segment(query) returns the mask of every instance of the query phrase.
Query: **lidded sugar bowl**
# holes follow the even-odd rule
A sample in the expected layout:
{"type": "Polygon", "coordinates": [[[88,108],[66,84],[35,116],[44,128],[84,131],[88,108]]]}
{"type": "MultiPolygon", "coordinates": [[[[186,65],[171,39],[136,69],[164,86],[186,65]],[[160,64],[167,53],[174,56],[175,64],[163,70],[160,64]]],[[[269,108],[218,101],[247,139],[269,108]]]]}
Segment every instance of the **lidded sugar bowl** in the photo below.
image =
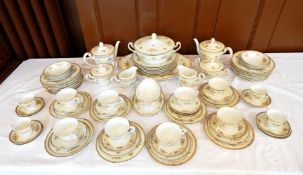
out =
{"type": "Polygon", "coordinates": [[[128,45],[129,50],[136,54],[141,58],[147,63],[155,64],[158,63],[162,63],[166,61],[170,58],[171,58],[172,54],[177,51],[181,48],[181,44],[180,42],[176,42],[176,43],[170,38],[165,36],[157,35],[154,33],[150,36],[146,36],[139,39],[135,41],[135,43],[130,42],[128,45]]]}
{"type": "Polygon", "coordinates": [[[116,46],[114,46],[110,44],[105,44],[102,42],[99,43],[98,46],[96,46],[89,51],[91,52],[87,52],[83,55],[83,59],[86,64],[93,66],[97,65],[101,63],[106,63],[113,64],[115,59],[117,55],[119,45],[120,41],[117,41],[115,45],[116,46]],[[93,61],[88,61],[89,59],[93,61]],[[94,64],[90,63],[93,62],[94,64]]]}
{"type": "MultiPolygon", "coordinates": [[[[196,45],[197,51],[201,59],[202,58],[206,58],[206,59],[210,58],[215,59],[219,59],[225,52],[229,51],[229,55],[228,59],[230,59],[231,58],[233,54],[233,50],[229,47],[225,47],[225,45],[221,42],[215,40],[215,38],[211,38],[210,40],[202,41],[200,44],[199,41],[195,38],[193,39],[196,45]]],[[[225,61],[224,59],[223,61],[225,61]]]]}

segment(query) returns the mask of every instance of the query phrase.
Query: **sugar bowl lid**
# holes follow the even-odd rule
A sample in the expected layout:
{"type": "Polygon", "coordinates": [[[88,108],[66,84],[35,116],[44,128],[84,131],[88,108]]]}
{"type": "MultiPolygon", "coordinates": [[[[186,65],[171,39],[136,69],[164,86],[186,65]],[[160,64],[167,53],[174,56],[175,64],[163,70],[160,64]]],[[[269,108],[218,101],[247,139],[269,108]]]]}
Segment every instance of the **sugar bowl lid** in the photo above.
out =
{"type": "Polygon", "coordinates": [[[146,36],[139,39],[134,43],[134,46],[135,50],[145,54],[152,55],[158,55],[164,53],[173,49],[175,45],[175,42],[170,38],[165,36],[157,35],[155,34],[157,33],[154,33],[150,36],[146,36]]]}
{"type": "Polygon", "coordinates": [[[224,44],[220,42],[215,40],[215,38],[211,38],[210,40],[207,40],[200,43],[200,48],[205,51],[210,52],[218,52],[222,51],[225,47],[225,45],[224,44]]]}
{"type": "Polygon", "coordinates": [[[94,55],[104,56],[107,55],[112,54],[114,50],[114,46],[113,46],[109,44],[105,44],[102,42],[101,41],[98,45],[91,49],[91,53],[94,55]]]}

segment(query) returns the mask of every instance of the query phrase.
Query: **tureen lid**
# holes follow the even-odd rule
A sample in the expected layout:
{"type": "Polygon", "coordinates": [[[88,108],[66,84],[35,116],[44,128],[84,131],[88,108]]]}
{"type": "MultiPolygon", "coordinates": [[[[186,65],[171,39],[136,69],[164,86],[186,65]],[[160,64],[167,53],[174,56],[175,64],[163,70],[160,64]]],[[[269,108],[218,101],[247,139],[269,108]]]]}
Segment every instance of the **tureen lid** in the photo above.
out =
{"type": "Polygon", "coordinates": [[[173,49],[175,45],[175,43],[171,38],[164,36],[157,35],[154,33],[150,36],[146,36],[139,39],[134,43],[134,48],[139,52],[151,55],[158,55],[166,52],[173,49]]]}
{"type": "Polygon", "coordinates": [[[102,56],[110,54],[114,51],[114,47],[113,46],[109,44],[105,44],[102,42],[101,41],[97,47],[96,45],[93,49],[92,47],[91,53],[94,55],[100,55],[102,56]]]}
{"type": "Polygon", "coordinates": [[[210,52],[217,52],[222,51],[225,47],[225,45],[224,44],[220,42],[215,40],[215,38],[211,38],[210,40],[207,40],[200,43],[200,48],[203,50],[210,52]]]}

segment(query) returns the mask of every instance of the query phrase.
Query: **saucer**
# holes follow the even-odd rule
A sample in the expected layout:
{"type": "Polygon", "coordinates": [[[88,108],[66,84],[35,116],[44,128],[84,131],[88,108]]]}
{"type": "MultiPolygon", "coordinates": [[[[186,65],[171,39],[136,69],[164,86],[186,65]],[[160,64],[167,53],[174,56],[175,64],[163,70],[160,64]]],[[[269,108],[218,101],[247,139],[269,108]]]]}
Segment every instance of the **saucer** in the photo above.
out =
{"type": "Polygon", "coordinates": [[[175,122],[185,124],[190,124],[198,122],[202,120],[206,114],[207,112],[207,110],[204,104],[201,100],[203,100],[200,98],[201,103],[200,104],[199,109],[193,113],[180,113],[174,110],[170,105],[169,100],[166,101],[163,108],[165,113],[168,118],[175,122]]]}
{"type": "MultiPolygon", "coordinates": [[[[164,104],[165,100],[164,94],[161,91],[160,102],[159,100],[159,105],[156,106],[151,109],[143,109],[143,107],[138,103],[140,103],[136,97],[137,96],[134,96],[133,101],[133,107],[136,112],[142,116],[152,116],[156,114],[160,111],[164,104]]],[[[148,108],[147,106],[146,108],[148,108]]]]}
{"type": "Polygon", "coordinates": [[[239,93],[234,87],[230,86],[231,89],[233,93],[230,99],[227,99],[223,101],[215,101],[212,99],[208,98],[205,94],[205,88],[209,88],[210,87],[206,85],[209,83],[204,83],[206,84],[202,84],[199,88],[199,91],[204,102],[207,106],[218,108],[225,107],[231,107],[236,105],[240,100],[240,95],[239,93]]]}
{"type": "Polygon", "coordinates": [[[62,146],[56,146],[56,142],[61,142],[59,143],[65,142],[53,134],[53,129],[49,132],[46,138],[45,143],[45,148],[47,152],[48,153],[53,156],[58,157],[65,157],[70,156],[79,152],[87,146],[91,140],[94,132],[92,124],[87,120],[85,119],[76,119],[80,122],[79,123],[77,130],[78,130],[77,134],[79,133],[82,135],[79,137],[79,141],[78,144],[70,148],[62,146]]]}
{"type": "Polygon", "coordinates": [[[76,117],[85,112],[89,109],[90,106],[92,101],[91,97],[88,93],[84,92],[78,92],[78,96],[83,99],[81,103],[80,103],[75,111],[64,113],[66,112],[61,112],[55,109],[55,106],[57,102],[56,100],[53,101],[49,108],[49,111],[51,115],[57,118],[75,117],[76,117]]]}
{"type": "Polygon", "coordinates": [[[252,100],[250,95],[251,91],[250,89],[246,89],[242,91],[241,96],[244,101],[248,104],[253,106],[256,107],[262,108],[267,106],[271,104],[271,99],[267,94],[266,99],[265,101],[257,102],[253,100],[252,100]]]}
{"type": "Polygon", "coordinates": [[[194,101],[189,104],[184,104],[182,105],[178,103],[178,100],[176,96],[175,95],[171,95],[168,100],[169,105],[171,108],[173,110],[178,113],[183,114],[191,114],[195,113],[200,109],[201,105],[201,100],[198,96],[194,101]]]}
{"type": "MultiPolygon", "coordinates": [[[[234,150],[243,149],[251,145],[254,140],[255,134],[254,136],[254,131],[252,127],[248,122],[248,121],[243,118],[245,128],[244,132],[241,132],[241,134],[236,134],[233,136],[228,137],[223,134],[222,132],[218,132],[213,125],[216,125],[216,112],[213,112],[206,117],[206,121],[204,123],[204,130],[206,134],[212,142],[213,142],[219,146],[224,147],[222,148],[234,150]]],[[[243,128],[239,128],[242,129],[243,131],[243,128]]]]}
{"type": "Polygon", "coordinates": [[[123,162],[131,159],[138,155],[139,153],[142,149],[145,143],[145,135],[142,127],[138,124],[130,121],[130,125],[135,127],[137,129],[136,130],[132,136],[129,143],[125,146],[116,148],[111,145],[108,137],[105,133],[103,129],[98,136],[96,143],[96,149],[101,158],[114,163],[123,162]]]}
{"type": "Polygon", "coordinates": [[[131,103],[129,99],[125,95],[119,94],[124,100],[125,102],[124,106],[121,107],[117,113],[118,114],[112,115],[111,115],[99,113],[96,111],[96,107],[98,100],[96,99],[92,105],[90,109],[90,115],[95,121],[102,122],[106,122],[114,117],[123,117],[127,115],[128,114],[131,107],[131,103]]]}
{"type": "Polygon", "coordinates": [[[36,109],[32,110],[27,110],[26,107],[22,107],[21,105],[17,105],[15,109],[16,114],[20,117],[26,117],[31,116],[37,113],[43,108],[45,104],[43,98],[39,97],[35,97],[36,103],[36,109]]]}
{"type": "Polygon", "coordinates": [[[262,112],[258,114],[257,114],[256,118],[256,122],[259,129],[264,133],[272,137],[281,139],[286,138],[290,136],[292,131],[291,128],[291,127],[288,121],[285,122],[283,126],[283,129],[280,134],[272,132],[266,125],[266,123],[267,117],[266,112],[262,112]]]}
{"type": "Polygon", "coordinates": [[[17,133],[16,131],[12,130],[9,135],[9,140],[14,144],[18,145],[22,145],[28,143],[32,141],[40,135],[43,129],[43,125],[40,121],[36,120],[32,120],[31,122],[33,130],[32,134],[29,136],[25,138],[20,137],[17,133]]]}
{"type": "Polygon", "coordinates": [[[181,141],[181,147],[175,151],[173,152],[166,152],[165,150],[161,149],[159,145],[158,140],[155,133],[158,125],[152,128],[148,134],[147,142],[146,146],[149,153],[152,158],[156,161],[162,164],[166,165],[175,166],[183,164],[190,160],[194,155],[195,154],[197,145],[195,136],[194,135],[186,126],[179,124],[179,125],[182,129],[186,129],[187,131],[185,135],[181,141]]]}

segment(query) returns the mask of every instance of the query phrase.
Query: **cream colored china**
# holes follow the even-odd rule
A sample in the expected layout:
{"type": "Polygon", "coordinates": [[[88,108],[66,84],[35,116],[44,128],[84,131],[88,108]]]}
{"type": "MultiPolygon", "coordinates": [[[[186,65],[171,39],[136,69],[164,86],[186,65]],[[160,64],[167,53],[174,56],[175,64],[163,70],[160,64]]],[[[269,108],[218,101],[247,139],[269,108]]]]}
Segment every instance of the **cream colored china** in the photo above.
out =
{"type": "Polygon", "coordinates": [[[34,94],[29,93],[22,96],[19,100],[19,102],[17,106],[16,107],[15,111],[17,115],[21,117],[25,117],[33,115],[40,111],[44,106],[44,100],[40,97],[35,97],[34,94]]]}
{"type": "Polygon", "coordinates": [[[165,98],[162,92],[161,92],[159,97],[155,100],[151,102],[147,103],[140,100],[135,95],[133,99],[133,106],[136,112],[140,114],[142,116],[151,116],[157,114],[162,108],[164,104],[165,100],[165,98]]]}
{"type": "Polygon", "coordinates": [[[89,94],[85,92],[78,92],[76,97],[80,99],[78,104],[77,104],[75,108],[68,108],[61,104],[56,100],[53,101],[49,108],[49,111],[51,115],[57,118],[76,117],[85,112],[88,110],[91,104],[92,100],[89,94]],[[74,110],[71,110],[72,109],[74,110]]]}
{"type": "Polygon", "coordinates": [[[114,71],[114,66],[112,64],[102,63],[103,64],[99,64],[91,69],[89,74],[88,74],[85,76],[87,80],[92,82],[99,83],[103,84],[108,83],[113,75],[114,71]]]}
{"type": "Polygon", "coordinates": [[[190,105],[186,107],[188,107],[197,101],[198,99],[197,95],[198,97],[199,91],[197,90],[195,90],[189,87],[178,87],[174,92],[173,98],[174,96],[176,99],[176,103],[180,105],[190,105]]]}
{"type": "Polygon", "coordinates": [[[86,64],[93,66],[97,65],[101,63],[106,63],[113,64],[115,59],[117,56],[118,49],[120,41],[117,41],[115,45],[115,47],[109,44],[105,44],[101,42],[100,42],[98,46],[94,47],[90,52],[86,52],[83,56],[83,59],[86,64]],[[93,60],[94,64],[89,63],[88,59],[89,59],[93,60]]]}
{"type": "Polygon", "coordinates": [[[271,102],[271,98],[270,97],[267,93],[267,91],[265,87],[258,85],[254,85],[249,89],[243,90],[241,95],[245,102],[253,106],[258,107],[264,107],[268,106],[271,102]]]}
{"type": "Polygon", "coordinates": [[[97,107],[98,103],[99,105],[98,99],[93,103],[90,109],[90,114],[93,119],[99,122],[106,122],[112,118],[115,117],[122,117],[126,116],[129,112],[131,107],[131,103],[129,99],[125,95],[119,94],[120,97],[123,98],[124,103],[123,104],[116,112],[111,115],[105,112],[103,109],[107,107],[98,107],[98,110],[97,107]]]}
{"type": "Polygon", "coordinates": [[[105,134],[109,137],[111,145],[114,147],[121,147],[127,144],[132,136],[136,130],[136,128],[132,126],[129,125],[129,121],[127,119],[120,117],[116,117],[112,119],[111,119],[106,123],[104,128],[105,132],[105,134]]]}
{"type": "Polygon", "coordinates": [[[79,152],[87,146],[91,140],[93,135],[94,130],[92,125],[88,120],[84,119],[77,119],[78,123],[76,129],[75,126],[75,122],[69,119],[63,119],[57,122],[55,126],[59,124],[63,120],[65,124],[60,124],[61,125],[58,130],[60,134],[59,133],[60,138],[54,133],[54,129],[50,130],[45,140],[45,148],[47,152],[48,153],[53,156],[58,157],[63,157],[70,156],[79,152]]]}
{"type": "Polygon", "coordinates": [[[225,79],[219,78],[213,78],[209,80],[208,84],[210,88],[209,91],[209,93],[207,93],[208,91],[205,92],[207,97],[209,97],[215,101],[222,101],[227,98],[232,96],[232,89],[231,89],[229,84],[225,79]]]}
{"type": "Polygon", "coordinates": [[[263,53],[256,51],[252,50],[248,50],[243,52],[240,54],[241,59],[240,60],[243,65],[253,69],[261,69],[265,67],[269,63],[269,59],[266,57],[265,57],[263,53]]]}
{"type": "Polygon", "coordinates": [[[135,82],[137,78],[137,70],[138,68],[134,66],[133,66],[129,68],[120,72],[117,76],[118,77],[114,77],[116,81],[120,83],[125,85],[129,85],[135,82]]]}
{"type": "Polygon", "coordinates": [[[68,69],[69,71],[71,67],[72,66],[70,62],[64,61],[58,61],[60,62],[56,62],[49,65],[45,68],[43,72],[46,76],[50,77],[54,77],[62,75],[67,73],[68,69]]]}
{"type": "MultiPolygon", "coordinates": [[[[197,51],[200,57],[203,58],[212,58],[219,59],[225,52],[229,51],[229,55],[228,59],[230,59],[231,58],[233,54],[233,50],[229,47],[225,47],[225,45],[224,44],[220,42],[215,40],[215,38],[212,38],[209,40],[204,41],[200,43],[199,42],[195,37],[194,39],[193,39],[196,45],[197,51]]],[[[228,60],[226,59],[227,60],[222,60],[224,61],[228,60]]]]}
{"type": "Polygon", "coordinates": [[[194,155],[196,151],[197,146],[196,139],[194,135],[190,130],[190,129],[183,125],[179,124],[177,126],[185,133],[181,135],[181,140],[177,141],[178,143],[179,141],[178,146],[173,146],[171,147],[175,147],[175,151],[172,151],[164,149],[159,145],[161,145],[159,140],[157,136],[156,135],[156,131],[158,127],[159,126],[156,126],[150,130],[147,141],[146,146],[149,153],[152,158],[156,161],[162,164],[167,165],[174,166],[183,164],[190,160],[194,155]]]}
{"type": "Polygon", "coordinates": [[[137,99],[141,101],[143,103],[149,104],[159,99],[161,92],[161,88],[159,84],[153,79],[149,78],[145,78],[147,79],[143,79],[141,83],[137,86],[135,94],[137,99]]]}
{"type": "Polygon", "coordinates": [[[262,112],[256,115],[256,122],[259,129],[266,134],[272,137],[277,138],[286,138],[290,136],[292,131],[289,123],[287,120],[287,115],[279,111],[271,109],[266,112],[262,112]]]}
{"type": "Polygon", "coordinates": [[[72,88],[67,88],[60,90],[55,96],[57,103],[56,103],[59,108],[60,106],[61,111],[67,112],[74,111],[81,102],[81,100],[77,95],[77,90],[76,90],[72,88]]]}
{"type": "Polygon", "coordinates": [[[145,135],[143,130],[141,126],[138,124],[134,122],[129,121],[129,126],[135,128],[134,131],[129,140],[124,146],[116,147],[114,147],[111,143],[110,139],[107,135],[103,129],[98,136],[96,142],[96,149],[101,158],[114,163],[123,162],[131,159],[138,155],[144,146],[145,142],[145,135]]]}
{"type": "Polygon", "coordinates": [[[199,73],[194,69],[188,68],[182,65],[180,65],[176,68],[178,68],[178,75],[180,82],[181,86],[188,86],[190,87],[196,84],[200,81],[202,82],[204,80],[205,76],[203,73],[199,73]]]}
{"type": "Polygon", "coordinates": [[[186,133],[186,129],[182,129],[181,127],[174,123],[170,122],[164,122],[157,127],[156,132],[156,136],[159,141],[159,144],[161,148],[168,152],[172,152],[176,150],[180,147],[181,147],[181,140],[185,133],[186,133]]]}
{"type": "Polygon", "coordinates": [[[239,127],[238,127],[243,121],[243,115],[240,111],[235,109],[236,108],[228,107],[221,107],[217,112],[217,120],[218,118],[217,126],[222,128],[222,129],[226,134],[227,135],[232,135],[236,134],[239,130],[239,127]]]}
{"type": "Polygon", "coordinates": [[[30,142],[36,138],[41,134],[43,127],[42,123],[41,122],[36,120],[32,120],[28,117],[24,117],[17,120],[17,122],[12,126],[12,130],[9,135],[9,140],[14,144],[18,145],[22,145],[30,142]]]}
{"type": "Polygon", "coordinates": [[[144,58],[145,61],[149,63],[159,63],[164,62],[169,59],[174,52],[178,51],[181,47],[181,43],[177,42],[175,43],[172,39],[165,36],[156,35],[154,32],[151,36],[146,36],[137,40],[134,44],[132,42],[128,43],[128,47],[132,52],[136,53],[139,57],[144,58]]]}
{"type": "Polygon", "coordinates": [[[116,91],[112,90],[108,90],[99,94],[98,98],[98,102],[96,106],[96,111],[98,112],[102,111],[102,113],[109,115],[113,115],[117,114],[118,110],[124,105],[125,105],[125,103],[124,99],[120,96],[119,95],[116,91]]]}

